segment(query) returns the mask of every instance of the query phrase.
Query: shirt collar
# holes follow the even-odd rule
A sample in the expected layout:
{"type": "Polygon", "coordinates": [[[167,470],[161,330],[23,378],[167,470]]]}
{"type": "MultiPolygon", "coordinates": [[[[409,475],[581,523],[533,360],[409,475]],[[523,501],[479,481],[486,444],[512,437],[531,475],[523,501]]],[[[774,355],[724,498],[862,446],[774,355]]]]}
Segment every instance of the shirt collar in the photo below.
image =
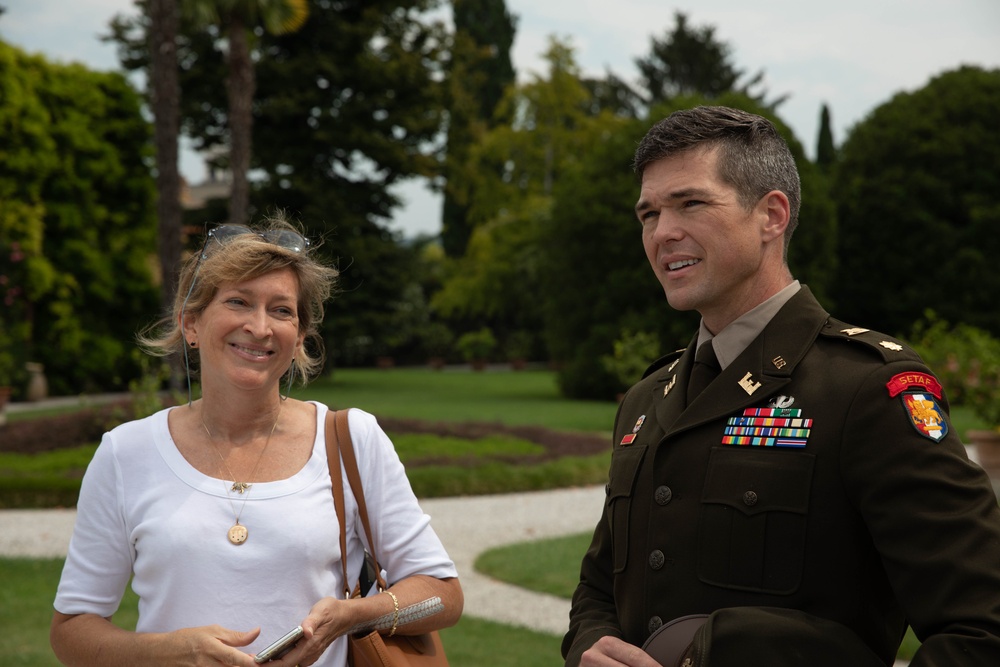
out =
{"type": "Polygon", "coordinates": [[[700,324],[698,339],[698,345],[711,341],[721,368],[724,369],[743,352],[760,333],[777,313],[801,288],[799,281],[795,280],[777,293],[735,320],[715,336],[707,329],[703,319],[700,324]]]}

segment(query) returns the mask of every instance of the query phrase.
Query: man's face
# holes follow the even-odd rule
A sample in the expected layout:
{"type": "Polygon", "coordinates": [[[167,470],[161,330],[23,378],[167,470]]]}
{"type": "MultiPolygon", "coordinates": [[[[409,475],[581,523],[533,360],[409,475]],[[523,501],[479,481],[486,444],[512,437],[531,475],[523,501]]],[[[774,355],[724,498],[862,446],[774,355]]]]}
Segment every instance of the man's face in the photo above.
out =
{"type": "Polygon", "coordinates": [[[773,240],[773,231],[769,231],[766,196],[748,211],[739,202],[736,190],[721,181],[717,170],[718,150],[713,148],[696,148],[649,164],[644,170],[636,213],[641,225],[645,252],[671,306],[678,310],[698,310],[713,334],[762,301],[760,274],[769,255],[765,253],[767,241],[773,240]]]}

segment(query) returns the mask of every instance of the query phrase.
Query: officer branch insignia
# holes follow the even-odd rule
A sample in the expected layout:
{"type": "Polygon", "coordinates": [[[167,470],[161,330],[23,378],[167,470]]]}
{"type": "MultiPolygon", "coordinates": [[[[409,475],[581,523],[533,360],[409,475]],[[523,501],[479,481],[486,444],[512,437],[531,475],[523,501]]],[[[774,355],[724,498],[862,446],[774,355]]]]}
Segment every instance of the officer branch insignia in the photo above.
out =
{"type": "Polygon", "coordinates": [[[920,435],[937,442],[944,438],[948,431],[948,425],[943,413],[934,396],[930,393],[912,392],[904,392],[902,396],[903,404],[907,412],[910,422],[920,435]]]}
{"type": "Polygon", "coordinates": [[[805,448],[813,423],[812,419],[802,418],[802,409],[756,408],[744,409],[743,415],[729,418],[724,433],[721,444],[728,445],[774,447],[805,448]]]}

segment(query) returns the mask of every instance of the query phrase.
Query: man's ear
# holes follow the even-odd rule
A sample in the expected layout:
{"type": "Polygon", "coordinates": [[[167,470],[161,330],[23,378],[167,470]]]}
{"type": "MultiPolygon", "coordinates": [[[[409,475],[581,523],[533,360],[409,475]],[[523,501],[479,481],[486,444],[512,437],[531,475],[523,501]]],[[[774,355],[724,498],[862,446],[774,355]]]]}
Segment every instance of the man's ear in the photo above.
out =
{"type": "Polygon", "coordinates": [[[779,190],[773,190],[760,199],[759,205],[762,214],[766,214],[766,220],[763,225],[762,230],[763,240],[768,241],[781,238],[787,229],[790,219],[790,207],[787,196],[779,190]]]}

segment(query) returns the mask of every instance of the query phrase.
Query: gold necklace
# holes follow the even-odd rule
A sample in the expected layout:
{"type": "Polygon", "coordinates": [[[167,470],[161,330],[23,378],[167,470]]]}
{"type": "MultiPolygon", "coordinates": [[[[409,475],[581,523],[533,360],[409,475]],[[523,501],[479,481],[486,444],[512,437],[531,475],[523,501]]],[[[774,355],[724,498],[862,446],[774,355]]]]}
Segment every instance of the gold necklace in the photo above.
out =
{"type": "MultiPolygon", "coordinates": [[[[213,448],[219,456],[230,477],[234,480],[232,486],[226,488],[226,494],[235,518],[235,523],[228,531],[228,540],[235,545],[243,544],[248,539],[248,530],[239,521],[253,483],[236,481],[236,479],[224,458],[214,442],[214,437],[204,419],[204,412],[201,413],[201,420],[204,428],[209,437],[209,441],[213,448]],[[233,502],[231,492],[236,492],[242,496],[246,492],[238,512],[233,502]]],[[[280,414],[282,405],[279,405],[278,413],[255,465],[248,479],[253,479],[265,453],[277,424],[280,414]]]]}

